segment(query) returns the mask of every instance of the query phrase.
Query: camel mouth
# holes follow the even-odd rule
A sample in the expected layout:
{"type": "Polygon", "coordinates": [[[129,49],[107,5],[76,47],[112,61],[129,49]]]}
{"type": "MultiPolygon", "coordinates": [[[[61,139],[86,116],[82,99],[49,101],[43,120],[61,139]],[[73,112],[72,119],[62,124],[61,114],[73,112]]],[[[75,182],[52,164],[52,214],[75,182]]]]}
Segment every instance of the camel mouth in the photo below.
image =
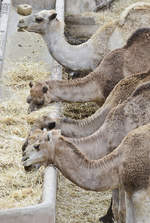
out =
{"type": "Polygon", "coordinates": [[[16,30],[19,32],[23,32],[27,31],[26,28],[28,27],[22,27],[24,28],[20,27],[16,30]]]}
{"type": "Polygon", "coordinates": [[[31,164],[33,165],[25,166],[24,164],[24,169],[26,172],[30,172],[36,170],[37,170],[42,166],[39,164],[31,164]]]}
{"type": "Polygon", "coordinates": [[[42,108],[44,106],[40,105],[42,106],[39,106],[35,108],[33,108],[29,107],[27,111],[28,115],[29,114],[42,108]]]}
{"type": "Polygon", "coordinates": [[[26,172],[30,172],[38,169],[41,167],[41,164],[34,164],[26,165],[24,162],[23,164],[24,169],[26,172]]]}

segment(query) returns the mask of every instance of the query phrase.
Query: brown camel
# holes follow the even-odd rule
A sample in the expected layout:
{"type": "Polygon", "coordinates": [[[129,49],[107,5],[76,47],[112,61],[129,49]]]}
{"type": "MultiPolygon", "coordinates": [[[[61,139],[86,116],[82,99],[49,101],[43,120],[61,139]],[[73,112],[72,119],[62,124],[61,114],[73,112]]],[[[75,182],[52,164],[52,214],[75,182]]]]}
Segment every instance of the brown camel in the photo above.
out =
{"type": "Polygon", "coordinates": [[[127,77],[123,79],[116,85],[107,98],[105,102],[102,107],[101,107],[91,116],[82,120],[75,120],[70,118],[64,117],[57,117],[55,118],[51,116],[51,114],[41,117],[38,119],[36,121],[33,125],[31,131],[36,128],[38,128],[42,129],[46,128],[50,130],[54,128],[59,129],[61,129],[61,132],[63,136],[78,138],[88,136],[92,134],[99,129],[104,122],[107,115],[110,111],[110,110],[123,102],[131,95],[138,85],[139,85],[145,82],[150,81],[150,71],[148,71],[148,72],[135,74],[127,77]]]}
{"type": "MultiPolygon", "coordinates": [[[[97,159],[101,158],[116,148],[120,143],[125,136],[133,129],[150,122],[150,113],[149,109],[150,103],[150,82],[145,82],[137,87],[137,89],[133,92],[129,98],[122,103],[111,109],[106,118],[103,124],[96,132],[89,136],[81,138],[67,138],[70,142],[78,146],[82,152],[84,152],[89,159],[97,159]]],[[[118,213],[118,207],[114,205],[114,211],[116,220],[119,217],[123,218],[124,213],[118,213]]],[[[23,146],[23,151],[25,151],[29,143],[29,139],[34,133],[34,129],[30,134],[23,146]]]]}
{"type": "Polygon", "coordinates": [[[119,146],[112,152],[106,156],[98,160],[89,160],[84,153],[81,152],[77,146],[73,144],[70,140],[61,135],[61,131],[59,130],[45,131],[37,130],[35,137],[31,137],[32,144],[27,147],[23,159],[23,163],[24,167],[28,167],[38,163],[53,164],[61,171],[64,176],[80,187],[87,190],[98,191],[113,190],[117,188],[122,188],[125,190],[126,218],[125,223],[149,223],[150,215],[150,174],[150,151],[149,146],[150,124],[148,124],[132,131],[124,138],[119,146]]]}

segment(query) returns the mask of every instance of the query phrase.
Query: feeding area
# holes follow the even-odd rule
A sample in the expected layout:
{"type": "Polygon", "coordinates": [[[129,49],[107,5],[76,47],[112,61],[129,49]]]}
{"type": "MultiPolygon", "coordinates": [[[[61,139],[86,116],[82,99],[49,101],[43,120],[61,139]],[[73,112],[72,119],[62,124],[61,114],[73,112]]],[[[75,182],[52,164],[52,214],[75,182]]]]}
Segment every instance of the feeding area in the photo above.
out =
{"type": "MultiPolygon", "coordinates": [[[[67,179],[58,171],[58,174],[55,168],[42,166],[38,169],[34,169],[30,172],[26,172],[22,164],[22,146],[26,139],[33,124],[44,115],[51,114],[54,118],[64,116],[77,120],[89,117],[97,111],[99,107],[95,102],[75,103],[54,103],[28,114],[28,105],[26,101],[29,94],[29,83],[51,79],[65,80],[72,79],[72,71],[60,65],[53,57],[50,53],[44,41],[39,34],[28,32],[17,32],[17,24],[19,19],[27,17],[17,5],[26,4],[33,7],[26,9],[28,14],[34,13],[43,9],[55,9],[58,15],[58,18],[65,22],[65,37],[67,42],[73,45],[77,45],[85,42],[100,28],[104,25],[112,23],[118,19],[125,8],[136,2],[142,2],[137,0],[117,0],[113,2],[111,6],[105,9],[95,12],[96,1],[92,0],[94,3],[90,5],[89,1],[69,0],[54,0],[50,1],[46,0],[42,1],[34,0],[4,0],[0,5],[0,118],[0,170],[1,174],[0,181],[0,223],[18,223],[35,222],[39,223],[43,222],[48,223],[91,223],[93,222],[98,223],[101,216],[105,215],[110,203],[111,195],[111,191],[101,192],[94,192],[81,189],[67,179]]],[[[88,74],[89,71],[77,72],[78,77],[82,77],[88,74]]],[[[114,40],[109,49],[109,52],[114,46],[114,40]]],[[[129,30],[123,35],[127,38],[129,30]]],[[[150,0],[146,0],[143,2],[150,3],[150,0]]],[[[117,44],[122,45],[124,40],[117,44]]]]}

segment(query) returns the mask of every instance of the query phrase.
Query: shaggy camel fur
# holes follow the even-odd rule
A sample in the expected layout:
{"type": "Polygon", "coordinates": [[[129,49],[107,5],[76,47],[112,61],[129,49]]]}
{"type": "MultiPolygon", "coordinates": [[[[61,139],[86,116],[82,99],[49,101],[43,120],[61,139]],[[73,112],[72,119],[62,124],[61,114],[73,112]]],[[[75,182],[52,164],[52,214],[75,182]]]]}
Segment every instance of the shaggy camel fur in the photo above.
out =
{"type": "Polygon", "coordinates": [[[37,83],[34,86],[31,82],[30,87],[31,87],[30,94],[27,101],[30,103],[29,112],[36,110],[42,106],[47,105],[52,102],[62,101],[73,102],[77,102],[94,101],[100,104],[102,104],[115,85],[122,79],[127,76],[136,73],[146,71],[150,67],[149,63],[150,59],[150,28],[138,29],[128,40],[127,43],[123,48],[115,50],[108,54],[103,60],[97,68],[86,77],[73,80],[49,80],[37,83]]]}
{"type": "MultiPolygon", "coordinates": [[[[79,147],[81,151],[85,153],[88,158],[93,159],[98,159],[104,156],[109,153],[117,147],[125,136],[129,133],[128,132],[142,125],[146,124],[150,122],[150,109],[149,111],[150,103],[150,82],[145,82],[137,87],[137,89],[133,92],[129,98],[122,103],[111,109],[106,118],[103,124],[96,132],[91,135],[87,137],[79,138],[68,138],[68,140],[79,147]]],[[[124,213],[118,214],[118,207],[114,207],[115,218],[120,215],[122,219],[124,213]]],[[[23,152],[28,145],[28,137],[23,147],[23,152]]],[[[31,131],[29,138],[33,133],[35,131],[31,131]]]]}
{"type": "Polygon", "coordinates": [[[84,153],[81,152],[77,147],[61,134],[60,130],[45,131],[37,130],[35,138],[31,138],[32,144],[26,148],[23,158],[23,163],[24,167],[27,167],[37,163],[53,164],[61,171],[64,176],[80,187],[87,190],[98,191],[113,190],[117,188],[123,188],[125,191],[126,201],[125,199],[126,207],[126,223],[149,223],[150,215],[150,174],[150,151],[149,147],[150,125],[146,125],[132,131],[126,136],[118,147],[114,151],[103,158],[98,160],[89,160],[84,153]]]}
{"type": "Polygon", "coordinates": [[[105,55],[112,50],[123,47],[127,40],[133,32],[138,29],[145,27],[149,27],[150,15],[149,8],[150,10],[150,3],[139,2],[132,5],[125,10],[118,20],[111,23],[112,24],[107,24],[100,28],[87,42],[77,46],[70,45],[66,40],[64,34],[64,23],[60,21],[56,18],[57,14],[56,14],[55,10],[45,10],[30,16],[21,19],[18,24],[19,29],[26,30],[31,32],[35,32],[41,34],[48,47],[49,51],[54,58],[61,64],[66,67],[74,71],[91,71],[98,66],[105,55]]]}
{"type": "Polygon", "coordinates": [[[58,129],[62,129],[61,130],[62,135],[69,137],[77,137],[75,138],[84,137],[92,134],[99,129],[105,120],[106,117],[110,110],[120,104],[128,98],[136,88],[139,85],[145,82],[150,81],[150,71],[148,71],[149,72],[135,74],[125,78],[118,83],[110,93],[102,107],[100,108],[91,116],[82,120],[75,120],[70,118],[64,117],[57,117],[55,118],[50,115],[44,116],[36,121],[33,125],[31,131],[36,128],[38,128],[42,129],[46,128],[50,130],[54,128],[58,129]]]}

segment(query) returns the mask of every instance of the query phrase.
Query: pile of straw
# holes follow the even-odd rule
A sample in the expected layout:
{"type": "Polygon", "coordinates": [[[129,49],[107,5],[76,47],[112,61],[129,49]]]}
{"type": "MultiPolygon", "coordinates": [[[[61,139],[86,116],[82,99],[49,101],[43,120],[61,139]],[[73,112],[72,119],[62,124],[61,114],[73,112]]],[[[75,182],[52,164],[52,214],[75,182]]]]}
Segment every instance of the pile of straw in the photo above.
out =
{"type": "Polygon", "coordinates": [[[32,205],[41,202],[44,168],[43,166],[38,170],[27,173],[25,172],[21,162],[22,156],[22,152],[21,148],[28,133],[30,129],[30,125],[41,115],[48,113],[54,108],[52,107],[48,107],[32,113],[29,116],[27,113],[28,104],[26,102],[26,98],[29,93],[29,89],[28,85],[30,81],[35,81],[44,79],[48,77],[49,73],[44,69],[44,65],[35,63],[27,63],[23,64],[16,64],[13,70],[4,75],[3,81],[4,89],[9,88],[10,95],[3,99],[0,104],[0,160],[0,173],[1,171],[0,180],[0,209],[4,209],[16,207],[22,207],[32,205]]]}

